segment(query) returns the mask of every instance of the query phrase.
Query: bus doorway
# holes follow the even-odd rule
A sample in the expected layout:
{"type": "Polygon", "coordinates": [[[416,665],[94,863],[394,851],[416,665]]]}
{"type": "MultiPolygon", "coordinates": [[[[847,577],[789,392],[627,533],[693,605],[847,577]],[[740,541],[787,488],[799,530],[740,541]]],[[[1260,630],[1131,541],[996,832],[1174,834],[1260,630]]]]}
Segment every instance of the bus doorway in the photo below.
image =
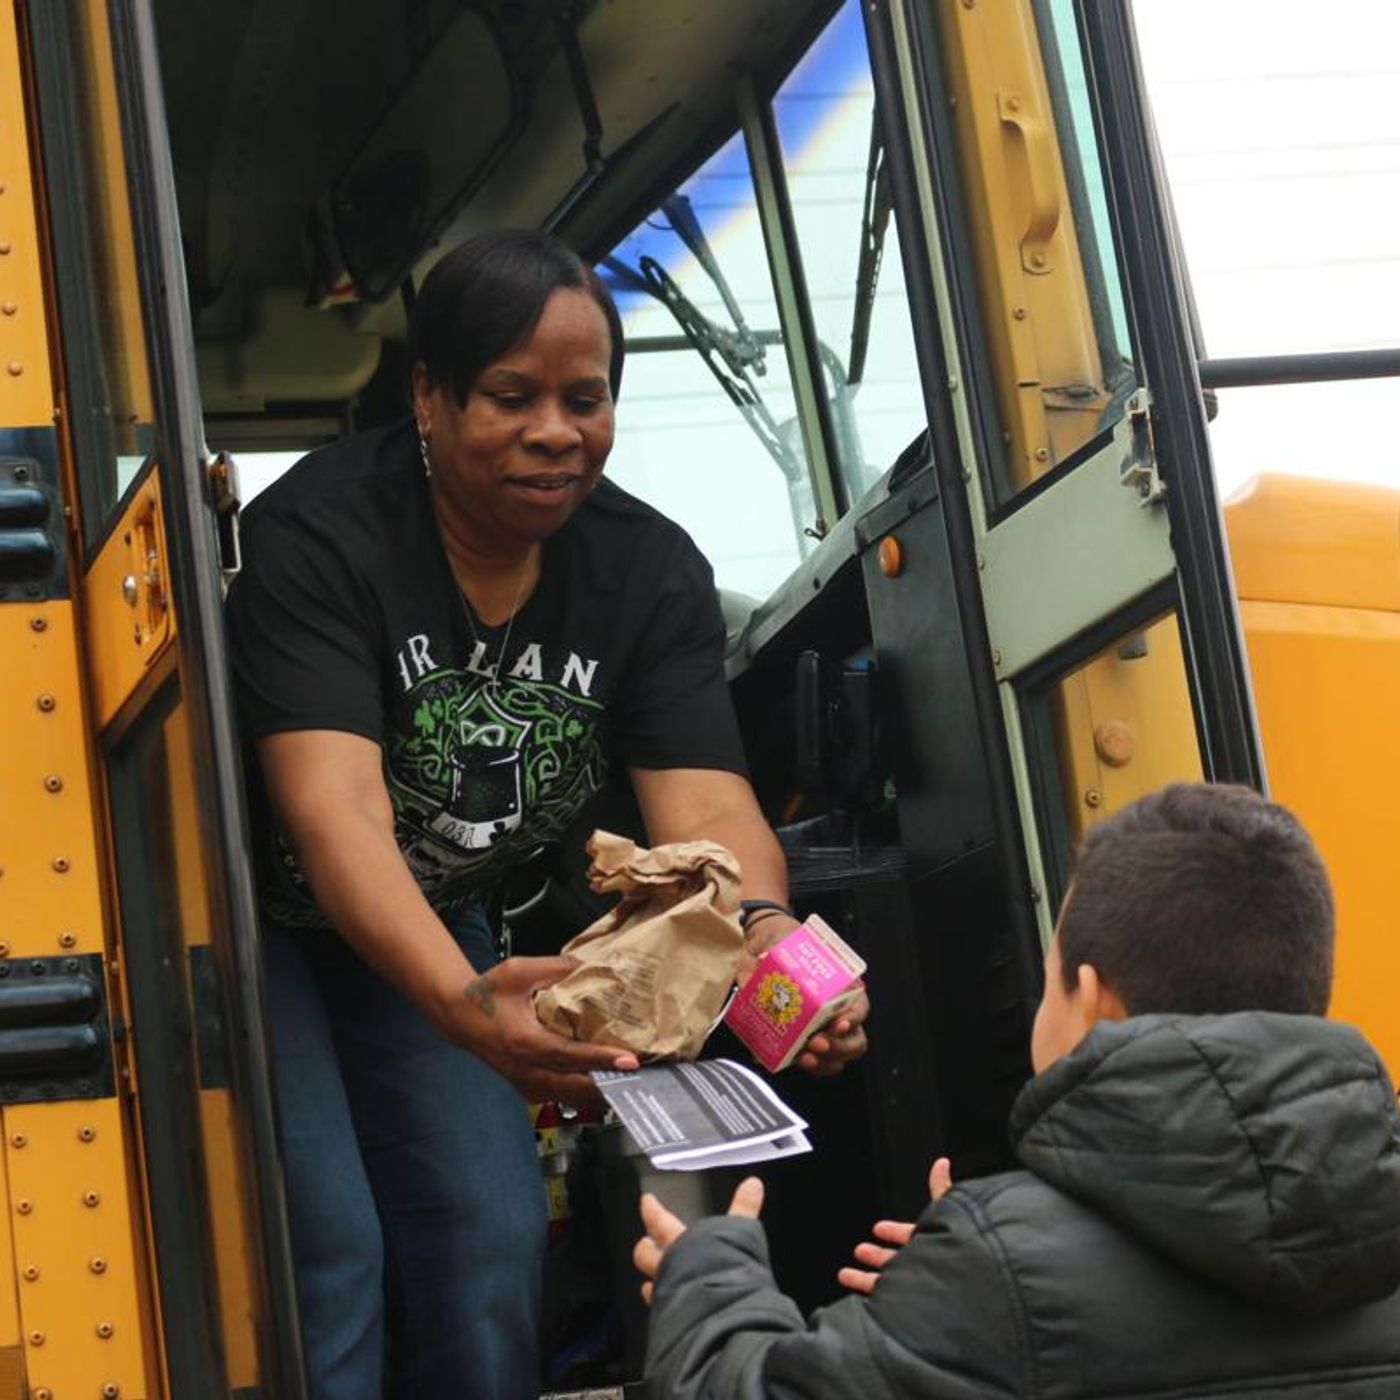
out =
{"type": "MultiPolygon", "coordinates": [[[[872,1218],[917,1210],[930,1156],[947,1151],[966,1175],[1005,1164],[1005,1113],[1022,1080],[1040,956],[1079,830],[1173,776],[1262,781],[1180,284],[1125,6],[810,2],[689,6],[529,4],[253,7],[75,0],[16,9],[30,87],[14,86],[40,159],[29,259],[43,292],[53,385],[9,424],[49,433],[57,503],[71,511],[72,667],[83,723],[69,742],[91,774],[92,917],[80,952],[101,957],[114,1070],[107,1112],[122,1124],[119,1187],[128,1266],[102,1275],[127,1310],[112,1327],[141,1341],[119,1381],[84,1314],[63,1349],[43,1293],[16,1282],[11,1347],[32,1389],[115,1384],[121,1394],[299,1394],[300,1369],[265,1047],[249,848],[219,616],[221,579],[237,567],[237,456],[301,450],[404,412],[403,309],[441,249],[503,223],[551,227],[594,262],[621,302],[631,355],[612,472],[623,487],[677,518],[714,564],[730,625],[729,672],[756,786],[787,853],[794,899],[835,924],[871,964],[871,1055],[832,1084],[782,1083],[813,1125],[817,1151],[772,1173],[769,1219],[780,1277],[806,1303],[831,1296],[833,1270],[872,1218]]],[[[89,1218],[77,1210],[53,1257],[90,1283],[89,1218]]],[[[6,1107],[12,1196],[21,1161],[6,1107]]],[[[25,1110],[56,1125],[62,1102],[25,1110]]]]}

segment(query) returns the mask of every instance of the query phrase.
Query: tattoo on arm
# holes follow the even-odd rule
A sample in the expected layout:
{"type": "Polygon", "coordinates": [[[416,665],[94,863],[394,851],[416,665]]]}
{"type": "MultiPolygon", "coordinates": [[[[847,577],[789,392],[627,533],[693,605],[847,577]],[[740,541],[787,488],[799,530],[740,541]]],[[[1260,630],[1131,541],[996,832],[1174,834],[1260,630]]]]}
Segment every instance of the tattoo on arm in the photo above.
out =
{"type": "Polygon", "coordinates": [[[494,1018],[496,1010],[496,1000],[494,990],[488,975],[482,975],[469,984],[465,990],[465,995],[469,1002],[474,1003],[487,1018],[494,1018]]]}

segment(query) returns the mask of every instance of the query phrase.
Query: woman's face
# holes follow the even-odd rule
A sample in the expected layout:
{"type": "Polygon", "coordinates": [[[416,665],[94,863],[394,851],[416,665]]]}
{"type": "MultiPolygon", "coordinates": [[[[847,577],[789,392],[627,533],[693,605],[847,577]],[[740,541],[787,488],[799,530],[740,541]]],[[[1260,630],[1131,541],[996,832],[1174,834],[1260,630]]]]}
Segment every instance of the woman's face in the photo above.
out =
{"type": "Polygon", "coordinates": [[[614,440],[614,412],[608,379],[612,343],[607,321],[593,298],[582,289],[560,288],[551,293],[531,337],[482,370],[459,408],[448,386],[431,384],[421,364],[414,369],[415,416],[420,433],[429,437],[433,486],[478,546],[491,553],[503,546],[532,545],[560,528],[597,483],[614,440]]]}

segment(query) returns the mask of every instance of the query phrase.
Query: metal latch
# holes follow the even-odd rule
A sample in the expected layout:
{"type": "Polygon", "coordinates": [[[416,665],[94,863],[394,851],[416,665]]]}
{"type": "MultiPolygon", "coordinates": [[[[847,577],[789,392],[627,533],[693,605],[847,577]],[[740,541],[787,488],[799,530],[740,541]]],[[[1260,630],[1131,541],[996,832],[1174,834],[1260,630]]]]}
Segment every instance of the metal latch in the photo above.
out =
{"type": "Polygon", "coordinates": [[[1127,452],[1119,466],[1120,484],[1136,491],[1143,506],[1153,505],[1163,501],[1167,487],[1158,473],[1152,417],[1152,402],[1149,390],[1139,388],[1127,401],[1125,415],[1127,427],[1127,452]]]}
{"type": "Polygon", "coordinates": [[[227,580],[237,573],[241,565],[241,554],[239,530],[239,515],[241,504],[237,467],[232,457],[227,452],[219,452],[209,463],[207,469],[211,503],[214,510],[221,570],[227,580]]]}

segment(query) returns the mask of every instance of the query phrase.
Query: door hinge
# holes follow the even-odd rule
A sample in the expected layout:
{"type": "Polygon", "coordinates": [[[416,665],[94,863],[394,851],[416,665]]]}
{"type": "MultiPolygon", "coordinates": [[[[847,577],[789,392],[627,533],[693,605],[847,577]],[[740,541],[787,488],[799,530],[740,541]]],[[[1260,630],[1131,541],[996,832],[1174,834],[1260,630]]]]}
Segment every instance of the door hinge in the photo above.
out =
{"type": "Polygon", "coordinates": [[[1166,492],[1166,485],[1158,472],[1155,444],[1154,419],[1151,394],[1148,390],[1139,388],[1127,401],[1125,415],[1127,426],[1127,451],[1119,467],[1120,484],[1137,492],[1142,506],[1155,505],[1162,501],[1166,492]]]}

